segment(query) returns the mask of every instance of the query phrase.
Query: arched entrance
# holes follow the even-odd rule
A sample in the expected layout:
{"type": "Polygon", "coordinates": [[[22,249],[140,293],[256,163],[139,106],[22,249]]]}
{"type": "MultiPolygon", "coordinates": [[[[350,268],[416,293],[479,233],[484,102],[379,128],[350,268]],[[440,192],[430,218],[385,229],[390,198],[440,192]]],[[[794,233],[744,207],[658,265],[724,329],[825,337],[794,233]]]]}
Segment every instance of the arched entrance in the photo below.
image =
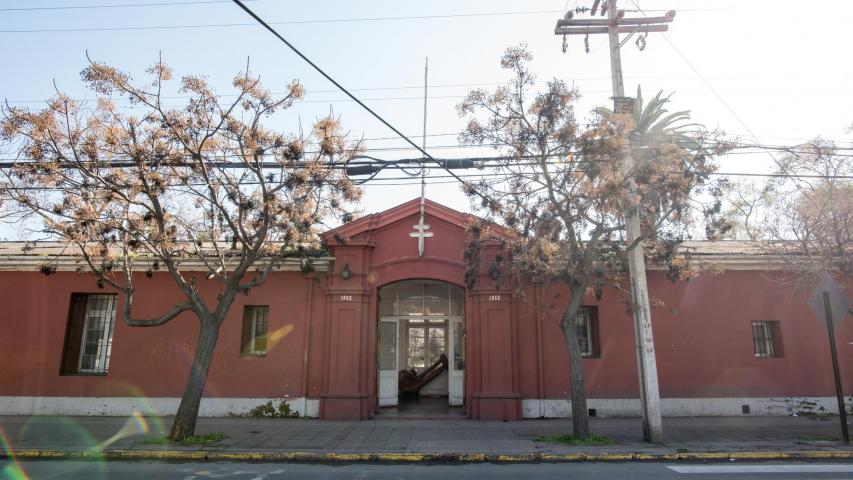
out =
{"type": "MultiPolygon", "coordinates": [[[[319,414],[322,419],[366,419],[379,412],[386,413],[390,408],[378,406],[400,404],[399,371],[409,365],[408,330],[421,320],[424,349],[442,333],[428,331],[433,325],[445,327],[445,348],[448,354],[447,397],[441,398],[443,405],[464,403],[464,408],[454,407],[459,414],[474,419],[513,420],[521,417],[517,315],[518,305],[513,291],[494,282],[490,266],[499,264],[506,254],[504,245],[497,241],[485,242],[480,252],[481,264],[477,272],[469,271],[463,255],[467,237],[465,226],[472,220],[470,216],[429,201],[424,206],[433,236],[422,255],[411,235],[413,225],[420,222],[420,198],[383,212],[366,216],[322,235],[334,258],[334,264],[328,276],[326,322],[319,328],[328,327],[321,350],[324,359],[319,414]],[[467,273],[478,275],[473,289],[462,288],[467,273]],[[462,347],[458,352],[450,353],[456,344],[462,347]],[[443,291],[433,296],[434,289],[443,291]]],[[[424,353],[424,366],[431,357],[424,353]]],[[[420,340],[412,340],[413,346],[420,346],[420,340]]]]}
{"type": "Polygon", "coordinates": [[[377,365],[377,399],[379,408],[396,407],[398,412],[415,413],[459,413],[464,402],[465,342],[463,289],[448,283],[430,280],[407,280],[383,286],[378,292],[377,365]]]}

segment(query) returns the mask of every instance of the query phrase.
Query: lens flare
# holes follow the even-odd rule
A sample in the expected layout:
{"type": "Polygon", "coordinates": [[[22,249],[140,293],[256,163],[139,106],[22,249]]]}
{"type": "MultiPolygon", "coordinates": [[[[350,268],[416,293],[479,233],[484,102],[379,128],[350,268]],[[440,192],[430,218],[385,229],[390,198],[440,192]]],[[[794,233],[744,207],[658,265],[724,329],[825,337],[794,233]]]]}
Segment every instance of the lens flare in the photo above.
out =
{"type": "Polygon", "coordinates": [[[71,462],[67,464],[67,469],[64,473],[68,476],[73,476],[85,472],[85,478],[94,480],[106,477],[106,468],[99,443],[88,429],[72,418],[56,416],[33,416],[28,419],[16,436],[16,442],[20,445],[30,445],[47,450],[67,450],[85,452],[90,456],[92,462],[71,462]]]}
{"type": "Polygon", "coordinates": [[[165,413],[158,410],[151,402],[148,396],[136,385],[122,381],[112,381],[107,385],[112,395],[130,398],[132,401],[131,407],[133,411],[132,415],[139,415],[143,417],[148,426],[148,432],[159,433],[164,431],[164,427],[161,417],[165,413]]]}
{"type": "Polygon", "coordinates": [[[281,340],[291,333],[294,329],[294,324],[289,324],[281,327],[269,333],[268,340],[267,351],[271,351],[281,340]]]}
{"type": "Polygon", "coordinates": [[[26,473],[23,468],[18,462],[4,432],[0,428],[0,452],[10,461],[0,472],[0,478],[12,480],[25,480],[30,478],[26,473]]]}
{"type": "Polygon", "coordinates": [[[72,418],[57,416],[32,416],[25,422],[17,436],[18,444],[35,445],[47,449],[72,449],[80,451],[98,451],[98,443],[91,433],[72,418]]]}
{"type": "Polygon", "coordinates": [[[99,450],[102,450],[108,446],[122,439],[138,435],[144,435],[150,431],[149,425],[142,413],[135,410],[130,418],[125,423],[122,428],[111,437],[103,442],[98,446],[99,450]]]}

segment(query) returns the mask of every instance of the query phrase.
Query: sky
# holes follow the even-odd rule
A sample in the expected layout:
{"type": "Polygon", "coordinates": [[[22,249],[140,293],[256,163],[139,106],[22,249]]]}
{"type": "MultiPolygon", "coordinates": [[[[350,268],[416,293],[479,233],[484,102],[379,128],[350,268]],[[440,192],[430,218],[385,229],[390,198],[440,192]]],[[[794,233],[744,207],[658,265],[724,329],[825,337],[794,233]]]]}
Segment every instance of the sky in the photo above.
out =
{"type": "MultiPolygon", "coordinates": [[[[576,109],[582,118],[595,106],[610,104],[610,72],[606,35],[590,36],[590,53],[584,52],[583,37],[569,37],[567,53],[561,51],[561,38],[553,34],[555,22],[568,9],[591,4],[592,0],[362,1],[328,1],[251,0],[246,4],[316,63],[397,128],[420,144],[423,127],[424,62],[429,58],[426,147],[432,155],[451,158],[494,153],[458,146],[456,134],[466,125],[454,107],[471,88],[493,88],[508,79],[498,60],[507,46],[526,43],[534,56],[532,67],[541,81],[559,78],[577,87],[582,97],[576,109]]],[[[853,78],[853,65],[843,54],[848,19],[853,18],[853,2],[839,0],[814,3],[775,0],[631,0],[620,0],[620,7],[632,10],[627,16],[642,16],[636,5],[652,16],[673,8],[678,13],[667,35],[651,33],[642,52],[630,40],[622,49],[626,94],[632,94],[640,84],[646,98],[659,90],[672,94],[672,108],[691,110],[693,119],[709,128],[719,128],[742,139],[775,145],[796,145],[818,136],[845,142],[853,140],[845,129],[853,123],[853,97],[848,90],[853,78]]],[[[5,67],[0,78],[0,96],[11,104],[38,108],[58,88],[74,98],[94,100],[94,93],[85,89],[79,75],[89,56],[119,68],[144,82],[144,70],[161,55],[177,74],[205,74],[220,94],[234,93],[229,81],[248,64],[270,90],[280,91],[296,78],[307,88],[306,101],[271,119],[266,125],[290,133],[333,111],[354,138],[364,137],[374,156],[387,159],[416,157],[416,152],[345,96],[231,2],[195,2],[184,0],[6,0],[0,4],[0,55],[5,67]],[[57,8],[120,5],[114,8],[57,8]]],[[[360,209],[368,213],[380,211],[421,195],[418,179],[388,179],[368,183],[360,209]]],[[[454,208],[471,211],[466,199],[444,171],[431,169],[426,197],[454,208]]],[[[773,159],[766,153],[732,155],[720,160],[722,172],[771,172],[773,159]]],[[[14,240],[16,232],[6,230],[0,236],[14,240]]]]}

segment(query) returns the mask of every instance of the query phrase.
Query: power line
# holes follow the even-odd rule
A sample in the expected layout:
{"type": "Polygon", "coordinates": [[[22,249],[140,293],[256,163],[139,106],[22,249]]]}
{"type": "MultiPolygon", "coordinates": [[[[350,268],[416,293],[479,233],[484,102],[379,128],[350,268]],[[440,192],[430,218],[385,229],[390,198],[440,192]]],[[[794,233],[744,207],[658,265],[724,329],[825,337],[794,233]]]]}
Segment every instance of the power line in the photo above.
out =
{"type": "MultiPolygon", "coordinates": [[[[231,0],[195,0],[193,1],[177,1],[146,3],[103,4],[85,5],[52,6],[44,7],[6,7],[0,8],[0,11],[20,12],[31,11],[47,11],[70,10],[101,9],[129,8],[148,7],[175,6],[206,4],[231,3],[231,0]]],[[[705,11],[716,11],[720,9],[687,9],[686,11],[704,12],[705,11]]],[[[548,11],[548,13],[554,13],[559,11],[548,11]]],[[[650,9],[646,11],[657,11],[659,10],[650,9]]],[[[257,1],[255,0],[245,0],[248,1],[257,1]]],[[[563,11],[567,10],[564,7],[563,11]]]]}
{"type": "MultiPolygon", "coordinates": [[[[487,17],[539,15],[559,13],[559,10],[538,10],[536,11],[492,12],[486,12],[462,14],[449,14],[405,16],[371,17],[280,21],[264,23],[266,25],[328,24],[333,23],[351,23],[389,21],[428,20],[441,19],[487,17]]],[[[222,23],[220,24],[197,24],[105,27],[59,28],[52,28],[21,30],[0,30],[0,33],[60,33],[83,32],[124,31],[179,29],[218,28],[257,26],[257,23],[222,23]]]]}
{"type": "MultiPolygon", "coordinates": [[[[815,179],[838,180],[853,180],[853,175],[827,175],[805,174],[752,173],[745,172],[714,172],[709,175],[716,176],[783,178],[795,178],[802,179],[806,178],[815,179]]],[[[505,179],[509,179],[513,177],[529,175],[534,172],[521,175],[512,173],[503,172],[497,173],[459,174],[458,177],[469,178],[505,177],[505,179]]],[[[386,180],[390,181],[411,179],[411,177],[397,176],[399,177],[378,177],[373,181],[382,181],[386,180]]],[[[557,173],[576,173],[585,174],[586,172],[579,170],[572,170],[570,171],[561,171],[557,173]]],[[[660,172],[661,174],[670,175],[684,175],[684,172],[673,172],[660,172]]],[[[449,175],[435,175],[428,178],[453,178],[449,175]]],[[[548,162],[547,165],[560,165],[556,162],[548,162]]],[[[420,180],[410,182],[413,185],[418,185],[420,180]]],[[[485,168],[497,168],[493,166],[485,168]]]]}
{"type": "MultiPolygon", "coordinates": [[[[481,86],[492,86],[503,85],[507,82],[471,82],[469,83],[455,83],[431,85],[431,88],[447,88],[481,86]]],[[[422,89],[422,86],[395,86],[373,87],[355,88],[349,90],[351,91],[372,91],[422,89]]],[[[46,103],[45,99],[35,100],[11,99],[7,100],[10,104],[25,103],[46,103]]],[[[306,94],[310,95],[321,93],[339,93],[338,89],[330,90],[312,90],[306,89],[306,94]]],[[[571,79],[572,81],[591,80],[606,80],[610,77],[576,77],[571,79]]],[[[164,95],[159,98],[166,99],[188,99],[194,97],[187,95],[174,95],[172,96],[164,95]]],[[[642,77],[632,77],[640,79],[673,79],[677,80],[683,78],[675,77],[644,76],[642,77]]],[[[213,96],[218,98],[231,97],[235,97],[239,94],[217,94],[213,96]]],[[[605,90],[583,90],[583,92],[596,93],[600,93],[605,90]]],[[[273,95],[284,95],[290,92],[269,92],[273,95]]],[[[85,99],[73,98],[71,99],[80,102],[89,101],[85,99]]],[[[536,84],[544,84],[549,81],[537,81],[536,84]]],[[[126,100],[122,98],[112,100],[126,100]]],[[[333,99],[329,102],[339,101],[333,99]]],[[[230,2],[233,0],[226,0],[230,2]]]]}
{"type": "MultiPolygon", "coordinates": [[[[746,130],[753,138],[757,142],[759,141],[757,136],[740,116],[734,110],[715,88],[710,83],[689,60],[675,45],[665,33],[661,32],[661,34],[665,40],[676,53],[697,76],[729,112],[746,130]]],[[[631,3],[645,16],[647,16],[636,0],[631,0],[631,3]]],[[[778,164],[778,161],[772,153],[767,152],[773,161],[778,164]]]]}
{"type": "MultiPolygon", "coordinates": [[[[458,144],[454,145],[437,145],[429,147],[432,149],[460,149],[493,148],[497,146],[501,146],[501,144],[479,144],[475,145],[463,144],[458,144]]],[[[418,148],[401,146],[399,147],[384,147],[364,148],[363,152],[403,152],[407,151],[418,150],[418,148]]],[[[225,155],[224,158],[244,158],[240,155],[236,154],[232,154],[228,155],[225,155]]],[[[0,160],[13,161],[18,159],[11,157],[4,158],[0,158],[0,160]]],[[[319,151],[306,151],[305,154],[315,154],[320,153],[319,151]]],[[[191,158],[191,156],[185,153],[182,158],[191,158]]],[[[14,152],[0,152],[4,154],[14,154],[14,152]]],[[[127,159],[130,157],[117,157],[120,159],[127,159]]],[[[218,158],[223,158],[223,156],[219,154],[218,158]]]]}
{"type": "MultiPolygon", "coordinates": [[[[390,186],[421,186],[421,179],[413,180],[411,176],[403,177],[375,178],[369,183],[360,184],[359,187],[390,186]]],[[[63,189],[55,187],[5,187],[10,190],[17,191],[59,191],[63,189]]],[[[711,175],[720,176],[744,176],[775,177],[780,175],[764,174],[726,173],[717,173],[711,175]]],[[[831,179],[853,179],[853,176],[830,176],[826,177],[787,175],[788,178],[812,178],[817,177],[828,180],[831,179]]],[[[454,178],[450,180],[427,180],[426,185],[447,184],[457,184],[460,182],[454,178]]],[[[461,175],[458,177],[467,178],[483,178],[487,176],[499,177],[505,174],[483,174],[479,175],[461,175]]],[[[243,182],[239,186],[259,185],[259,182],[243,182]]],[[[426,177],[445,179],[452,178],[448,175],[426,177]]],[[[206,184],[191,184],[188,186],[202,186],[206,184]]],[[[511,175],[507,175],[503,180],[508,180],[511,175]]],[[[674,172],[668,172],[672,175],[681,174],[674,172]]],[[[499,178],[494,178],[494,180],[502,180],[499,178]]]]}
{"type": "MultiPolygon", "coordinates": [[[[422,148],[409,138],[361,101],[312,61],[274,29],[250,9],[240,0],[233,0],[237,5],[275,36],[301,58],[359,105],[392,131],[418,150],[423,156],[441,167],[441,163],[436,160],[422,148]]],[[[455,177],[455,175],[449,170],[446,171],[455,177]]],[[[457,177],[455,178],[461,182],[462,180],[457,177]]]]}
{"type": "MultiPolygon", "coordinates": [[[[853,180],[853,175],[788,174],[784,173],[721,172],[712,172],[708,175],[722,177],[753,177],[840,180],[853,180]]],[[[473,178],[482,179],[491,178],[507,180],[514,177],[521,177],[537,173],[532,170],[528,172],[481,172],[469,174],[456,174],[449,171],[450,175],[429,175],[429,179],[446,179],[473,178]]],[[[406,176],[376,177],[371,181],[376,182],[408,180],[412,181],[404,184],[420,185],[420,179],[407,174],[406,176]]],[[[446,162],[468,160],[479,162],[495,160],[500,157],[468,157],[470,158],[452,159],[435,158],[437,162],[446,162]]],[[[56,187],[5,187],[15,190],[43,190],[50,191],[63,189],[56,187]]],[[[559,174],[587,174],[582,170],[553,170],[552,173],[559,174]]],[[[665,175],[684,175],[683,171],[667,171],[658,173],[665,175]]],[[[482,169],[500,169],[503,165],[483,165],[482,169]]],[[[564,163],[550,160],[544,164],[550,166],[558,166],[564,163]]],[[[248,181],[239,183],[241,185],[259,185],[259,182],[248,181]]],[[[519,164],[523,166],[539,166],[538,162],[528,164],[519,164]]],[[[188,186],[197,186],[206,185],[205,183],[192,183],[188,186]]],[[[343,165],[332,169],[344,169],[343,165]]],[[[269,165],[279,167],[281,165],[269,165]]],[[[514,168],[520,165],[513,165],[514,168]]]]}
{"type": "MultiPolygon", "coordinates": [[[[108,4],[71,6],[34,7],[8,7],[0,8],[0,11],[45,11],[68,10],[93,9],[114,8],[147,7],[171,6],[205,4],[231,3],[231,0],[198,0],[194,1],[161,2],[151,3],[108,4]]],[[[257,1],[255,0],[247,0],[250,1],[257,1]]]]}
{"type": "MultiPolygon", "coordinates": [[[[764,135],[758,137],[751,131],[745,134],[757,141],[761,138],[769,139],[801,141],[805,143],[811,142],[816,137],[799,137],[764,135]]],[[[430,87],[441,88],[503,85],[503,82],[473,82],[469,83],[440,84],[430,87]]],[[[418,89],[422,89],[422,86],[388,86],[384,87],[369,87],[352,89],[349,91],[372,91],[418,89]]],[[[378,97],[363,99],[367,101],[397,101],[422,100],[422,97],[378,97]]],[[[302,100],[293,105],[297,106],[302,103],[327,103],[331,104],[345,102],[350,103],[352,99],[344,98],[342,99],[314,100],[302,100]]],[[[6,101],[11,105],[17,105],[29,103],[47,103],[47,100],[31,100],[13,99],[6,101]]],[[[147,107],[134,105],[117,105],[116,109],[134,109],[147,107]]],[[[837,144],[853,144],[852,140],[824,139],[837,144]]],[[[571,80],[598,80],[609,79],[609,77],[580,77],[571,80]]],[[[431,96],[440,99],[464,98],[466,95],[431,96]]],[[[338,90],[309,90],[308,94],[338,92],[338,90]]],[[[187,96],[161,96],[165,99],[187,99],[193,97],[187,96]]],[[[677,77],[631,77],[635,78],[664,79],[680,79],[677,77]]],[[[598,93],[609,92],[609,90],[582,90],[583,93],[598,93]]],[[[367,138],[364,140],[375,140],[396,139],[400,137],[382,137],[378,138],[367,138]]],[[[82,103],[95,101],[92,99],[71,98],[73,100],[82,103]]],[[[217,98],[230,97],[236,97],[236,94],[216,94],[217,98]]],[[[427,135],[428,137],[433,136],[458,135],[457,133],[427,135]]],[[[165,108],[173,108],[184,107],[182,105],[165,106],[165,108]]],[[[270,92],[274,95],[282,95],[288,92],[270,92]]],[[[84,110],[92,110],[96,107],[79,107],[84,110]]],[[[730,132],[730,136],[740,136],[738,132],[730,132]]],[[[545,83],[545,81],[540,81],[536,83],[545,83]]],[[[119,99],[110,99],[114,101],[119,99]]]]}
{"type": "MultiPolygon", "coordinates": [[[[724,138],[718,141],[728,146],[731,150],[715,156],[740,155],[751,155],[755,153],[747,150],[769,150],[792,153],[814,153],[812,141],[793,145],[787,145],[763,143],[756,143],[740,141],[738,135],[730,139],[724,138]]],[[[430,148],[449,149],[458,148],[462,149],[473,148],[490,148],[507,146],[502,143],[458,143],[456,144],[441,144],[435,145],[430,148]]],[[[404,140],[399,136],[373,137],[363,137],[349,136],[351,142],[394,141],[404,140]]],[[[830,148],[835,156],[847,157],[853,154],[841,153],[836,152],[853,152],[853,146],[838,146],[839,143],[849,143],[830,139],[822,139],[837,144],[830,148]]],[[[386,147],[363,147],[364,152],[377,151],[394,151],[417,150],[417,147],[405,146],[390,146],[386,147]]],[[[426,134],[430,138],[459,136],[463,131],[426,134]]],[[[696,134],[701,135],[709,132],[698,130],[681,132],[686,135],[696,134]]],[[[217,155],[217,158],[227,157],[232,158],[243,158],[237,154],[228,154],[226,155],[217,155]]],[[[0,151],[0,155],[16,155],[15,151],[0,151]]],[[[304,145],[320,145],[321,142],[311,141],[305,141],[304,145]]],[[[305,154],[315,154],[321,152],[314,150],[308,150],[305,154]]],[[[191,154],[181,154],[186,158],[190,158],[191,154]]],[[[4,160],[16,160],[8,157],[4,160]]],[[[510,158],[508,155],[499,158],[510,158]]],[[[678,140],[673,143],[678,145],[678,140]]]]}
{"type": "MultiPolygon", "coordinates": [[[[323,104],[327,103],[331,104],[336,103],[353,102],[352,99],[342,99],[316,100],[302,100],[293,103],[293,107],[302,104],[319,103],[323,104]]],[[[423,100],[423,97],[408,96],[406,97],[384,97],[364,98],[363,101],[390,101],[423,100]]],[[[124,110],[143,109],[149,109],[149,105],[119,105],[115,108],[124,110]]],[[[434,96],[429,99],[459,99],[464,98],[468,95],[446,95],[444,96],[434,96]]],[[[172,109],[185,107],[185,105],[162,105],[163,108],[172,109]]],[[[81,110],[96,110],[98,107],[77,107],[81,110]]],[[[11,100],[9,103],[13,103],[11,100]]]]}
{"type": "MultiPolygon", "coordinates": [[[[729,142],[732,147],[741,151],[728,151],[717,156],[722,157],[734,155],[755,155],[759,153],[748,150],[768,150],[789,153],[813,153],[808,149],[801,149],[802,145],[790,146],[729,142]]],[[[461,149],[492,149],[506,145],[498,143],[483,143],[481,144],[441,144],[432,146],[431,148],[444,150],[461,149]]],[[[418,147],[404,146],[391,146],[387,147],[364,147],[363,152],[396,152],[417,151],[418,147]]],[[[21,159],[13,157],[0,157],[0,167],[9,167],[13,163],[21,159]]],[[[354,141],[402,140],[398,137],[375,137],[371,138],[352,139],[354,141]]],[[[227,158],[242,159],[242,155],[234,154],[218,155],[215,158],[227,158]]],[[[451,133],[428,134],[427,137],[454,136],[460,133],[451,133]]],[[[833,153],[834,157],[849,158],[853,157],[853,153],[833,153]]],[[[835,151],[848,152],[853,152],[853,147],[835,147],[835,151]]],[[[118,156],[113,159],[119,161],[129,161],[130,157],[118,156]]],[[[15,155],[14,151],[0,151],[0,155],[15,155]]],[[[314,150],[308,150],[305,154],[316,154],[321,152],[314,150]]],[[[182,158],[191,158],[190,154],[182,154],[182,158]]],[[[307,145],[317,145],[317,142],[306,142],[307,145]]],[[[487,157],[490,158],[511,158],[510,157],[487,157]]]]}

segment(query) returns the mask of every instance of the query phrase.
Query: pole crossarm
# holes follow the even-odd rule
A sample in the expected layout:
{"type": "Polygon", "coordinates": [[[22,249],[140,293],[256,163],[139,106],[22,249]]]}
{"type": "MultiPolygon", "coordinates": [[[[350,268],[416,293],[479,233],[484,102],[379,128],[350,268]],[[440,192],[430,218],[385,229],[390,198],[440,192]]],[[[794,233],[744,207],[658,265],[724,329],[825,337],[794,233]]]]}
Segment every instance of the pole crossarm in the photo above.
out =
{"type": "MultiPolygon", "coordinates": [[[[617,18],[615,21],[616,26],[633,25],[643,25],[667,23],[671,23],[675,17],[675,11],[669,11],[666,15],[662,16],[652,17],[622,18],[617,18]]],[[[557,21],[557,27],[561,27],[580,26],[584,27],[591,26],[609,26],[615,22],[609,19],[574,19],[572,15],[568,18],[564,18],[557,21]]]]}
{"type": "Polygon", "coordinates": [[[619,11],[614,18],[590,19],[575,19],[573,13],[569,12],[563,19],[558,20],[554,31],[555,35],[573,35],[606,34],[610,33],[612,27],[619,33],[637,33],[660,32],[668,31],[668,24],[674,20],[676,12],[671,10],[663,16],[630,18],[624,18],[624,11],[619,11]]]}
{"type": "MultiPolygon", "coordinates": [[[[609,27],[563,27],[557,26],[554,31],[554,35],[576,35],[599,34],[605,34],[609,33],[609,27]]],[[[623,26],[619,26],[615,29],[620,33],[633,33],[656,32],[664,32],[668,31],[668,25],[658,24],[654,25],[623,26]]]]}

